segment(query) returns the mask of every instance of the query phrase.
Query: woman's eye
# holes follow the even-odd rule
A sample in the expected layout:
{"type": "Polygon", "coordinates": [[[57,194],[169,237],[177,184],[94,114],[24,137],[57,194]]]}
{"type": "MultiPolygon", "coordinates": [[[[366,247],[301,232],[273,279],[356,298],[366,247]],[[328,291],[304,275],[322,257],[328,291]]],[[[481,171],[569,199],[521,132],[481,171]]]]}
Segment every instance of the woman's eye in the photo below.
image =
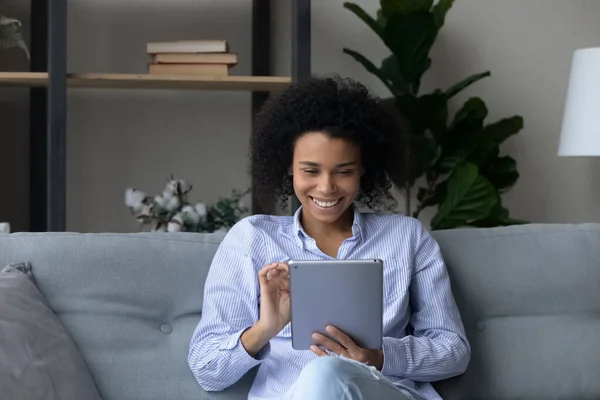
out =
{"type": "Polygon", "coordinates": [[[306,169],[304,171],[305,173],[313,175],[317,173],[317,171],[316,170],[306,169]]]}
{"type": "Polygon", "coordinates": [[[352,170],[340,170],[339,173],[341,174],[345,174],[345,175],[353,173],[352,172],[352,170]]]}

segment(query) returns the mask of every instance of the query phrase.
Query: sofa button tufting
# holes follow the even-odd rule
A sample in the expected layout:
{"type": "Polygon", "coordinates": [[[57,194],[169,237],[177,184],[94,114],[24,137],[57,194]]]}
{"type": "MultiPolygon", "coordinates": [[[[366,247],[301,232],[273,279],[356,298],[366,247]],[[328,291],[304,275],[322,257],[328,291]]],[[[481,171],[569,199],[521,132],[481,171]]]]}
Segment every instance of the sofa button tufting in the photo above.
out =
{"type": "Polygon", "coordinates": [[[481,331],[485,330],[486,327],[484,322],[482,321],[477,321],[475,324],[475,328],[477,331],[481,331]]]}
{"type": "Polygon", "coordinates": [[[161,332],[162,332],[166,334],[170,334],[172,331],[172,327],[170,325],[166,324],[161,324],[160,327],[161,332]]]}

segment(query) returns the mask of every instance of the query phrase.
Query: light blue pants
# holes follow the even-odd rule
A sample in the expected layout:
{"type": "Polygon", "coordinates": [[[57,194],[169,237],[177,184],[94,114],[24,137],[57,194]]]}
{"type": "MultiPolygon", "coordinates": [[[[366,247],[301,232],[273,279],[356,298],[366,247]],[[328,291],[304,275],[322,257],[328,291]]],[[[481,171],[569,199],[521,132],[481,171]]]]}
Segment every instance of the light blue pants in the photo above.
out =
{"type": "Polygon", "coordinates": [[[382,399],[391,400],[417,400],[417,398],[406,391],[397,387],[387,378],[374,368],[358,362],[340,357],[331,356],[327,357],[319,357],[307,365],[301,372],[299,377],[284,398],[286,400],[378,400],[382,399]]]}

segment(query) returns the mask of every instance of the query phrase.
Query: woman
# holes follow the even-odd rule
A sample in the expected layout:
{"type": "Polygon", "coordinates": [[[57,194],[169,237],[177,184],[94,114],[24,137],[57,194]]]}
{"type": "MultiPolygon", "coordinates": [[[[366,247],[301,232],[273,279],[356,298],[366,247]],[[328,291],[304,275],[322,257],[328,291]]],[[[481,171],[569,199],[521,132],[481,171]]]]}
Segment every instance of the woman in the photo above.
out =
{"type": "Polygon", "coordinates": [[[227,234],[214,257],[205,286],[202,318],[191,340],[189,365],[200,386],[207,391],[223,390],[236,382],[253,367],[260,366],[248,399],[440,399],[430,383],[464,373],[470,358],[470,349],[452,293],[446,268],[437,243],[416,219],[399,215],[359,212],[358,204],[375,210],[394,206],[390,181],[385,170],[395,163],[402,165],[401,155],[392,153],[391,129],[378,101],[360,84],[350,81],[314,78],[285,90],[266,104],[257,119],[253,136],[255,192],[261,194],[274,193],[284,201],[294,193],[302,204],[293,217],[254,215],[241,220],[227,234]],[[289,291],[287,261],[293,259],[329,259],[379,259],[384,260],[384,337],[382,350],[360,348],[346,335],[333,327],[326,328],[343,346],[338,345],[317,332],[313,337],[320,344],[309,351],[294,351],[291,342],[289,291]]]}

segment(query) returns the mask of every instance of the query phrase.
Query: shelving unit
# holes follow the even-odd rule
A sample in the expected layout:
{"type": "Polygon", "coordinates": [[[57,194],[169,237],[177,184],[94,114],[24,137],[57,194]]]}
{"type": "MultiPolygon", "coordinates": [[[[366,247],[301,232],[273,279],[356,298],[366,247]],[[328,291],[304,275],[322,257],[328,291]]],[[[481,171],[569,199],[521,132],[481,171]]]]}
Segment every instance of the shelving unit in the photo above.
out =
{"type": "MultiPolygon", "coordinates": [[[[69,89],[155,89],[252,91],[252,115],[258,111],[271,92],[279,90],[302,78],[311,76],[311,0],[291,0],[291,77],[275,77],[270,75],[271,14],[269,0],[252,0],[252,76],[233,76],[214,78],[190,76],[154,76],[135,74],[102,74],[70,73],[67,69],[67,0],[31,0],[31,73],[0,73],[0,86],[18,86],[30,88],[30,207],[31,231],[66,231],[66,203],[67,107],[66,96],[69,89]]],[[[253,213],[272,213],[274,204],[259,204],[253,199],[253,213]]],[[[298,200],[294,199],[291,206],[292,212],[298,207],[298,200]]]]}
{"type": "MultiPolygon", "coordinates": [[[[277,91],[287,86],[293,81],[288,77],[254,76],[203,77],[192,76],[131,74],[67,74],[67,87],[72,88],[101,88],[124,89],[167,89],[190,90],[223,90],[246,91],[277,91]]],[[[49,87],[48,73],[0,73],[0,86],[49,87]]]]}

